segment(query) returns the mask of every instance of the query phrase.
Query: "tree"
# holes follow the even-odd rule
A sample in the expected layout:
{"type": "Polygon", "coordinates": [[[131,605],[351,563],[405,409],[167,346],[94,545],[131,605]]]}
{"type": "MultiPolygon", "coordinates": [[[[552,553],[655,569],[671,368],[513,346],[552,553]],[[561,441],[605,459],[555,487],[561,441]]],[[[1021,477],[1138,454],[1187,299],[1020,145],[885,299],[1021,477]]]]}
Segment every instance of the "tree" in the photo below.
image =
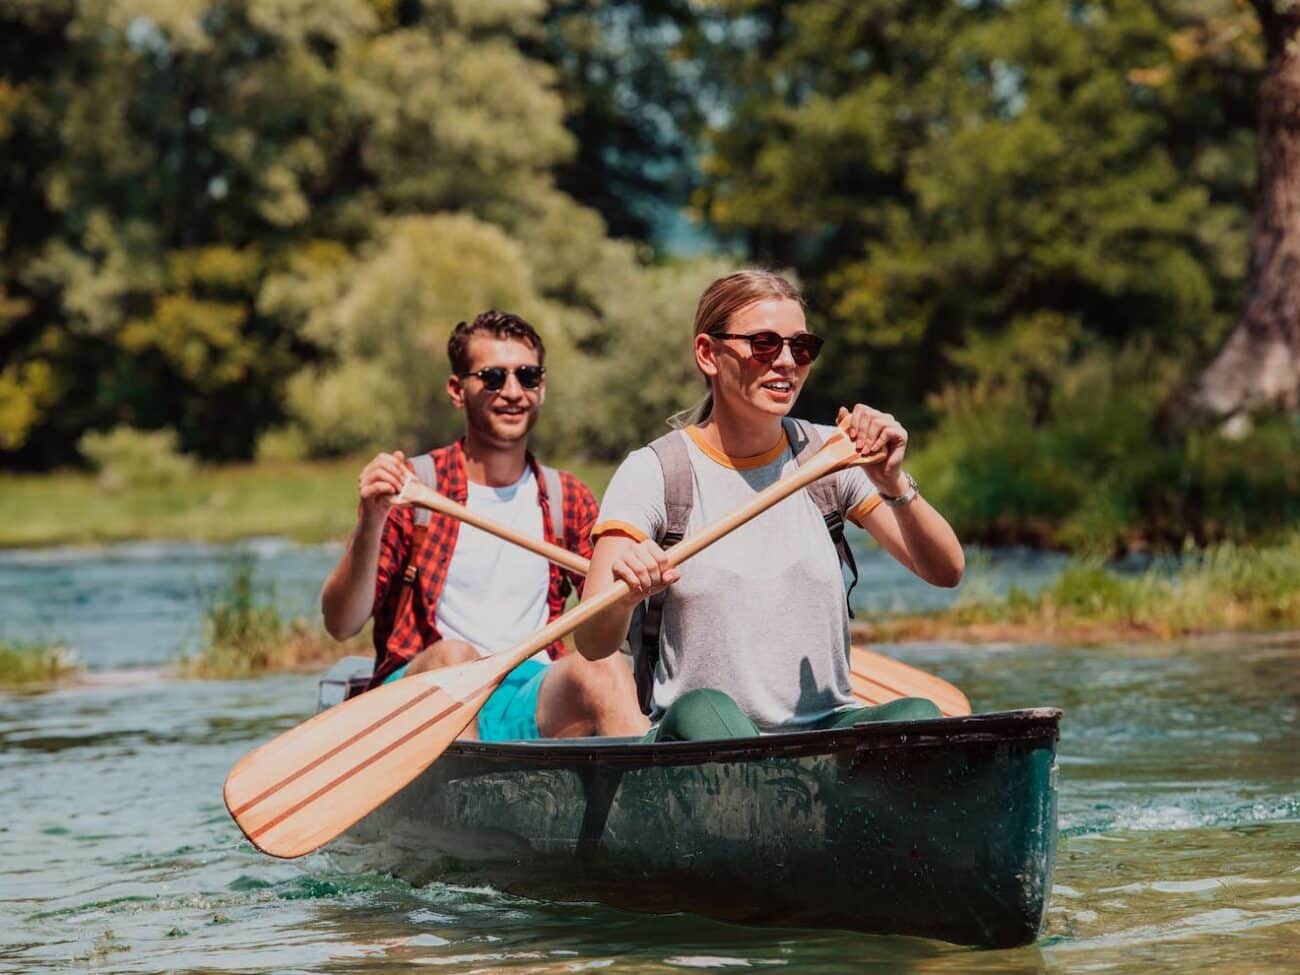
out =
{"type": "Polygon", "coordinates": [[[744,233],[756,258],[799,270],[811,298],[813,327],[826,331],[838,369],[808,406],[822,415],[838,400],[863,395],[904,411],[964,372],[948,352],[974,337],[1065,332],[1118,345],[1144,333],[1169,355],[1186,356],[1230,323],[1245,240],[1241,165],[1252,157],[1234,78],[1216,82],[1199,63],[1182,62],[1170,49],[1169,37],[1188,17],[1183,11],[1131,0],[1102,3],[1032,0],[954,4],[941,0],[800,3],[732,2],[736,26],[721,56],[731,59],[736,87],[731,120],[712,138],[702,209],[719,230],[744,233]]]}
{"type": "Polygon", "coordinates": [[[1300,12],[1294,4],[1275,0],[1253,0],[1266,58],[1258,93],[1258,177],[1245,293],[1238,321],[1208,365],[1175,391],[1163,410],[1166,426],[1183,426],[1200,419],[1222,419],[1280,408],[1289,411],[1300,409],[1300,46],[1300,12]]]}
{"type": "Polygon", "coordinates": [[[654,0],[647,2],[588,0],[562,0],[548,4],[542,36],[524,48],[553,66],[565,108],[565,122],[577,145],[574,155],[557,169],[557,187],[600,213],[613,236],[652,240],[666,217],[685,206],[695,185],[697,139],[704,122],[706,101],[701,96],[701,75],[707,71],[708,61],[690,56],[693,40],[709,13],[686,0],[654,0]]]}
{"type": "MultiPolygon", "coordinates": [[[[375,445],[420,447],[450,429],[434,375],[448,328],[494,302],[537,316],[555,363],[581,363],[615,354],[626,324],[609,321],[612,309],[660,286],[642,271],[635,248],[610,240],[600,216],[556,188],[556,175],[575,155],[554,68],[524,50],[541,32],[545,7],[536,0],[421,0],[177,0],[0,0],[0,463],[44,467],[77,460],[76,445],[87,429],[172,427],[183,449],[209,459],[248,458],[265,432],[289,425],[318,453],[375,445]],[[384,413],[381,404],[408,395],[411,400],[384,413]]],[[[594,413],[574,388],[554,397],[554,442],[582,446],[594,413]]]]}

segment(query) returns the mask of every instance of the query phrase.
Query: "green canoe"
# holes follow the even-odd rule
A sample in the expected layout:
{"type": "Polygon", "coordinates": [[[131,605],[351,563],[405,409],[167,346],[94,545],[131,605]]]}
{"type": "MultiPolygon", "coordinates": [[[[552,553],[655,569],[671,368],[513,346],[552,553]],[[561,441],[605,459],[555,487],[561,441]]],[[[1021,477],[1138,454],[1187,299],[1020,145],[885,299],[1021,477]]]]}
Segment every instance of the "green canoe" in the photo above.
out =
{"type": "MultiPolygon", "coordinates": [[[[340,864],[349,869],[388,872],[420,885],[434,880],[487,885],[512,893],[560,901],[595,901],[649,913],[687,911],[725,920],[912,935],[984,947],[1016,947],[1037,938],[1050,890],[1056,842],[1058,709],[1042,708],[953,718],[861,725],[845,730],[798,732],[724,741],[642,744],[630,738],[504,743],[457,742],[421,776],[330,845],[340,864]]],[[[328,707],[364,686],[371,661],[352,657],[336,665],[321,683],[321,704],[328,707]]]]}

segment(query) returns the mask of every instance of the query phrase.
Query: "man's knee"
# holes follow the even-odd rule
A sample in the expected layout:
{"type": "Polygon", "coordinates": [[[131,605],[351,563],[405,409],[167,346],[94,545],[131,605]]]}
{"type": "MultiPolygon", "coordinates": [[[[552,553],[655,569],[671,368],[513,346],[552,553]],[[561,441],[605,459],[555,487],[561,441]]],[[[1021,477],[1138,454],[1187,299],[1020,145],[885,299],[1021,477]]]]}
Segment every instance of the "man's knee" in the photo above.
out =
{"type": "Polygon", "coordinates": [[[575,660],[570,672],[570,680],[574,696],[583,703],[593,707],[613,701],[620,702],[625,698],[630,702],[635,702],[635,683],[630,669],[620,655],[615,654],[594,662],[581,657],[575,660]]]}
{"type": "Polygon", "coordinates": [[[443,639],[432,644],[414,657],[407,669],[408,674],[432,670],[478,659],[480,655],[471,645],[463,641],[451,639],[443,639]]]}

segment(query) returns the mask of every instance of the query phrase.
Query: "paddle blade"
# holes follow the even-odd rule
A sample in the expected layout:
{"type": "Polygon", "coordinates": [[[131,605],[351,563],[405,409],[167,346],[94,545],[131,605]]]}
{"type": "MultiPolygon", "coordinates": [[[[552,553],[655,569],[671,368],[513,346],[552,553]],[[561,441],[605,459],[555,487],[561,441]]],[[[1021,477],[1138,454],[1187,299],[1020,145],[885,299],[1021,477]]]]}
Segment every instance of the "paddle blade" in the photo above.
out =
{"type": "Polygon", "coordinates": [[[464,730],[508,671],[500,659],[489,658],[400,679],[326,710],[249,753],[234,766],[225,781],[224,796],[228,810],[248,839],[263,852],[288,859],[312,852],[340,834],[419,775],[464,730]]]}
{"type": "Polygon", "coordinates": [[[966,695],[952,684],[938,677],[884,655],[858,647],[852,647],[850,656],[851,682],[854,696],[868,706],[882,704],[902,697],[917,697],[932,700],[946,717],[971,715],[972,709],[966,695]]]}

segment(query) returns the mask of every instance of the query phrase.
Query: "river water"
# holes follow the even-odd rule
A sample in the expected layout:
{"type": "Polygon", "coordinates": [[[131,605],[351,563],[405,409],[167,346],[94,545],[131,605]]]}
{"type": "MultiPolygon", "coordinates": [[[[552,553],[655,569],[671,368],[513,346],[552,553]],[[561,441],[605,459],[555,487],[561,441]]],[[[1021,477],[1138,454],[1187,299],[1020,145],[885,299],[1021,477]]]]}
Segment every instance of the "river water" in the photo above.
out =
{"type": "MultiPolygon", "coordinates": [[[[164,665],[200,644],[202,611],[237,559],[251,557],[282,608],[307,614],[337,547],[302,548],[267,539],[236,548],[164,544],[0,554],[0,635],[9,640],[59,639],[76,649],[89,674],[85,683],[46,695],[0,697],[0,972],[378,972],[413,964],[448,972],[677,972],[703,970],[978,972],[1255,972],[1296,970],[1300,949],[1300,636],[1226,637],[1177,644],[1094,648],[910,646],[887,649],[960,685],[980,711],[1050,704],[1062,707],[1060,849],[1047,924],[1037,945],[1011,951],[975,951],[923,940],[726,925],[687,915],[652,917],[590,905],[558,905],[440,884],[418,889],[384,877],[346,875],[323,853],[287,863],[256,854],[229,820],[219,794],[226,771],[245,751],[310,714],[315,696],[313,677],[279,676],[244,682],[193,682],[170,679],[164,665]]],[[[914,586],[873,553],[861,553],[860,609],[917,609],[952,597],[914,586]]],[[[1060,562],[1030,553],[990,554],[976,561],[969,585],[994,593],[1013,583],[1031,588],[1052,577],[1060,562]]]]}

